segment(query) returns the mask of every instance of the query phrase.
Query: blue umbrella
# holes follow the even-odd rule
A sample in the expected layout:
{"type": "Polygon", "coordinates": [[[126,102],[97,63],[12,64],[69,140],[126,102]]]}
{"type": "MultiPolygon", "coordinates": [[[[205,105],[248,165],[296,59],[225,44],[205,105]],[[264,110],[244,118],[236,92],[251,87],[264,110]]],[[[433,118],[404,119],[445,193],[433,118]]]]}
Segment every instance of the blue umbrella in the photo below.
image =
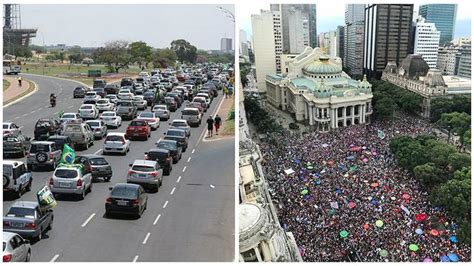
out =
{"type": "Polygon", "coordinates": [[[418,228],[414,231],[419,235],[423,234],[423,230],[419,228],[418,228]]]}
{"type": "Polygon", "coordinates": [[[451,236],[449,239],[450,241],[454,243],[458,243],[458,240],[456,236],[451,236]]]}
{"type": "Polygon", "coordinates": [[[443,256],[439,259],[441,259],[441,262],[449,262],[450,260],[448,256],[443,256]]]}
{"type": "Polygon", "coordinates": [[[379,203],[374,199],[372,199],[371,202],[373,205],[377,205],[379,203]]]}
{"type": "Polygon", "coordinates": [[[459,258],[457,254],[451,253],[448,255],[449,260],[453,262],[458,262],[459,260],[459,258]]]}

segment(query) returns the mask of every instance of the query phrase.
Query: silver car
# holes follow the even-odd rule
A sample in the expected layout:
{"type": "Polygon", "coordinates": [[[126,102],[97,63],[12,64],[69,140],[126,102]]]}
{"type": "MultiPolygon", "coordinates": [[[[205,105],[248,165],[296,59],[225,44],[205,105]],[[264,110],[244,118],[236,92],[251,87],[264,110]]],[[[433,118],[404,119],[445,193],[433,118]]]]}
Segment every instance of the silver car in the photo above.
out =
{"type": "Polygon", "coordinates": [[[21,236],[15,233],[7,232],[3,231],[3,262],[29,262],[31,258],[31,248],[30,241],[21,237],[21,236]]]}
{"type": "Polygon", "coordinates": [[[54,216],[52,209],[46,210],[41,209],[37,201],[15,201],[9,209],[3,218],[3,231],[16,233],[26,238],[30,238],[40,240],[43,238],[45,232],[51,229],[53,224],[54,216]]]}
{"type": "Polygon", "coordinates": [[[163,175],[163,170],[160,166],[157,161],[143,160],[135,160],[134,163],[129,165],[131,167],[128,172],[127,179],[127,183],[132,183],[140,185],[144,188],[153,188],[157,193],[162,183],[163,175]]]}
{"type": "Polygon", "coordinates": [[[169,130],[170,129],[181,129],[185,131],[188,138],[190,137],[191,129],[189,125],[188,124],[187,120],[181,119],[174,119],[170,124],[169,130]]]}
{"type": "Polygon", "coordinates": [[[49,184],[51,191],[56,198],[60,194],[72,194],[79,195],[80,199],[84,199],[86,194],[91,192],[92,188],[92,174],[84,171],[77,167],[60,166],[56,169],[51,178],[49,184]]]}
{"type": "Polygon", "coordinates": [[[161,120],[168,120],[170,117],[170,112],[167,107],[167,105],[155,105],[152,110],[160,119],[161,120]]]}
{"type": "Polygon", "coordinates": [[[85,123],[87,124],[91,127],[93,134],[96,139],[101,139],[107,135],[107,126],[105,122],[101,120],[90,120],[85,123]]]}
{"type": "Polygon", "coordinates": [[[137,107],[137,109],[144,110],[147,108],[147,102],[142,95],[137,95],[139,96],[133,96],[132,102],[133,101],[137,107]]]}

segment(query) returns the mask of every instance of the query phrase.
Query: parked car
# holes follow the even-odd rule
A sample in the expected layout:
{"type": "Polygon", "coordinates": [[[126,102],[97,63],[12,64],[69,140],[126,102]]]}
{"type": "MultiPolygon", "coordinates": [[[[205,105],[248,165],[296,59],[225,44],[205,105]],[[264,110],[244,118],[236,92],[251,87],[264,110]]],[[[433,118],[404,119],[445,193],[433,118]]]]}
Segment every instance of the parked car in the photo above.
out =
{"type": "Polygon", "coordinates": [[[144,120],[138,119],[136,119],[131,121],[126,130],[126,134],[129,139],[131,139],[134,137],[141,137],[145,139],[146,141],[151,135],[151,129],[147,122],[144,120]]]}
{"type": "Polygon", "coordinates": [[[147,107],[147,102],[148,101],[144,100],[144,97],[140,95],[136,96],[134,96],[132,100],[137,107],[137,109],[141,110],[145,110],[147,107]]]}
{"type": "Polygon", "coordinates": [[[32,180],[32,173],[26,168],[25,164],[21,161],[17,161],[3,160],[3,190],[4,194],[9,193],[14,194],[18,199],[23,193],[31,190],[32,180]]]}
{"type": "Polygon", "coordinates": [[[184,153],[186,151],[188,144],[188,138],[186,137],[186,133],[184,130],[180,129],[168,129],[166,133],[164,133],[165,137],[163,138],[166,140],[174,140],[178,142],[178,146],[179,144],[182,148],[184,153]]]}
{"type": "Polygon", "coordinates": [[[31,258],[31,248],[30,241],[22,237],[18,234],[4,231],[3,234],[3,263],[10,262],[29,262],[31,258]]]}
{"type": "Polygon", "coordinates": [[[88,93],[89,89],[89,88],[82,86],[78,86],[77,88],[76,86],[73,92],[73,98],[84,98],[87,91],[88,93]]]}
{"type": "Polygon", "coordinates": [[[115,111],[105,111],[100,115],[100,119],[102,119],[107,126],[108,127],[112,127],[117,128],[121,126],[122,124],[122,119],[121,117],[117,115],[115,111]]]}
{"type": "Polygon", "coordinates": [[[3,231],[16,233],[25,238],[40,240],[42,239],[46,231],[52,229],[52,226],[54,218],[54,214],[52,209],[46,210],[41,209],[38,202],[28,201],[15,201],[10,207],[3,218],[3,231]]]}
{"type": "Polygon", "coordinates": [[[81,165],[70,165],[66,166],[59,166],[54,172],[50,179],[49,184],[50,189],[56,199],[60,194],[71,194],[79,196],[80,199],[84,199],[86,194],[92,192],[92,174],[86,172],[84,168],[78,167],[81,165]]]}
{"type": "Polygon", "coordinates": [[[15,134],[8,134],[3,136],[3,154],[4,158],[9,155],[18,155],[21,157],[27,156],[26,155],[30,148],[31,144],[31,139],[23,134],[21,133],[17,133],[15,134]]]}
{"type": "Polygon", "coordinates": [[[33,171],[37,167],[49,166],[51,170],[54,170],[59,162],[61,157],[62,151],[56,146],[55,142],[49,141],[32,141],[29,152],[27,156],[27,165],[28,169],[33,171]]]}
{"type": "Polygon", "coordinates": [[[42,118],[38,120],[37,121],[35,125],[34,134],[35,141],[36,140],[43,140],[47,139],[50,135],[54,135],[58,132],[60,125],[58,121],[54,119],[50,118],[42,118]]]}
{"type": "Polygon", "coordinates": [[[108,133],[105,139],[102,152],[104,156],[105,155],[111,153],[120,153],[124,155],[128,154],[127,153],[130,149],[130,141],[126,135],[125,133],[117,132],[110,132],[112,133],[108,133]]]}
{"type": "Polygon", "coordinates": [[[133,80],[130,78],[122,78],[120,85],[120,87],[129,86],[133,86],[133,80]]]}
{"type": "Polygon", "coordinates": [[[85,123],[88,125],[89,125],[93,133],[95,139],[101,139],[107,135],[107,127],[104,121],[100,120],[90,120],[85,123]]]}
{"type": "Polygon", "coordinates": [[[127,183],[131,183],[141,185],[145,189],[153,188],[154,192],[158,192],[160,185],[161,187],[163,176],[163,171],[159,164],[155,161],[143,160],[135,160],[134,163],[129,165],[130,169],[127,175],[127,183]]]}
{"type": "Polygon", "coordinates": [[[68,146],[72,147],[72,142],[69,136],[55,135],[51,136],[46,140],[49,141],[54,142],[57,148],[62,151],[64,147],[64,145],[68,145],[68,146]]]}
{"type": "Polygon", "coordinates": [[[104,87],[106,94],[106,95],[113,94],[117,94],[119,90],[119,88],[117,84],[108,84],[104,87]]]}
{"type": "Polygon", "coordinates": [[[170,116],[170,112],[167,105],[155,105],[152,110],[160,119],[161,120],[169,120],[170,116]]]}
{"type": "Polygon", "coordinates": [[[104,88],[107,84],[107,82],[105,80],[101,79],[95,79],[93,82],[93,88],[99,88],[97,87],[104,88]]]}
{"type": "Polygon", "coordinates": [[[113,111],[115,108],[115,104],[111,103],[109,99],[105,98],[106,99],[101,99],[96,102],[96,107],[99,112],[108,111],[113,111]]]}
{"type": "Polygon", "coordinates": [[[89,149],[89,146],[93,145],[94,139],[94,135],[92,130],[88,124],[82,123],[72,123],[73,122],[66,124],[66,125],[62,134],[62,135],[67,136],[70,138],[74,147],[72,148],[76,148],[77,146],[81,146],[85,149],[89,149]]]}
{"type": "Polygon", "coordinates": [[[117,102],[117,112],[116,110],[117,115],[121,116],[122,120],[131,120],[135,118],[137,114],[137,108],[135,104],[130,100],[122,100],[117,102]]]}
{"type": "Polygon", "coordinates": [[[161,140],[161,139],[155,143],[156,148],[169,150],[173,159],[173,164],[175,164],[181,159],[182,155],[182,147],[174,140],[161,140]]]}
{"type": "Polygon", "coordinates": [[[159,128],[160,124],[160,119],[155,113],[147,111],[143,111],[145,112],[141,112],[137,118],[138,119],[140,119],[146,121],[151,128],[151,130],[155,130],[159,128]]]}
{"type": "Polygon", "coordinates": [[[6,134],[17,133],[21,133],[21,131],[20,127],[15,124],[16,123],[10,122],[4,122],[3,125],[3,132],[4,136],[6,134]]]}
{"type": "Polygon", "coordinates": [[[148,197],[143,188],[139,185],[134,184],[117,183],[113,187],[109,188],[110,192],[109,196],[106,200],[105,207],[105,215],[108,216],[111,214],[128,214],[133,215],[139,217],[143,213],[147,206],[148,197]]]}
{"type": "Polygon", "coordinates": [[[187,120],[181,119],[174,119],[170,124],[169,129],[180,129],[185,131],[187,137],[189,138],[191,133],[191,129],[188,123],[187,124],[187,120]]]}
{"type": "Polygon", "coordinates": [[[194,108],[186,107],[182,112],[181,117],[188,125],[197,127],[201,124],[202,118],[201,114],[198,108],[194,108]]]}
{"type": "Polygon", "coordinates": [[[79,115],[78,113],[74,113],[70,112],[72,113],[65,113],[61,116],[60,121],[61,125],[62,123],[66,123],[68,122],[77,120],[82,119],[79,115]]]}
{"type": "Polygon", "coordinates": [[[104,89],[106,88],[101,87],[97,87],[92,90],[95,91],[100,97],[104,98],[107,94],[106,90],[104,89]]]}
{"type": "Polygon", "coordinates": [[[170,151],[165,149],[151,149],[147,152],[145,152],[145,160],[148,160],[157,161],[159,164],[163,169],[163,174],[166,175],[170,175],[170,173],[172,169],[172,165],[173,159],[170,151]]]}
{"type": "Polygon", "coordinates": [[[87,154],[83,155],[76,156],[75,161],[76,164],[80,164],[84,165],[86,173],[92,173],[92,180],[96,180],[102,177],[104,181],[109,182],[113,174],[111,165],[108,162],[104,157],[100,155],[91,154],[87,154]]]}

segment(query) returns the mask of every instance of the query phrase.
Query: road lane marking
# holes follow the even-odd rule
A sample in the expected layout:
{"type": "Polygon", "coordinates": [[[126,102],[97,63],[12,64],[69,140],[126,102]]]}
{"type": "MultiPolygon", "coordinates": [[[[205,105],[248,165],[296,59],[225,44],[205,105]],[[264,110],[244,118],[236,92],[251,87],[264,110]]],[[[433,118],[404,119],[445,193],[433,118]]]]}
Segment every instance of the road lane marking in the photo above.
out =
{"type": "Polygon", "coordinates": [[[173,195],[175,191],[176,187],[173,187],[172,192],[171,190],[170,195],[173,195]]]}
{"type": "Polygon", "coordinates": [[[185,171],[187,167],[186,165],[185,167],[184,167],[182,172],[186,172],[185,171]]]}
{"type": "Polygon", "coordinates": [[[139,256],[137,255],[136,255],[133,260],[132,262],[136,262],[137,261],[139,256]]]}
{"type": "Polygon", "coordinates": [[[189,163],[191,159],[191,157],[189,157],[187,161],[189,163]]]}
{"type": "Polygon", "coordinates": [[[29,115],[27,114],[23,114],[22,117],[29,115]]]}
{"type": "Polygon", "coordinates": [[[192,154],[194,154],[195,150],[194,148],[192,151],[192,154]]]}
{"type": "Polygon", "coordinates": [[[13,119],[15,120],[17,119],[21,117],[19,116],[18,116],[13,119]]]}
{"type": "Polygon", "coordinates": [[[152,233],[148,232],[145,237],[145,238],[142,243],[144,245],[145,245],[147,241],[151,234],[152,233]]]}
{"type": "Polygon", "coordinates": [[[20,126],[19,129],[22,129],[23,127],[24,126],[20,126]]]}
{"type": "Polygon", "coordinates": [[[44,108],[42,107],[37,110],[40,111],[44,108]]]}
{"type": "Polygon", "coordinates": [[[97,154],[101,152],[103,150],[101,149],[97,150],[94,154],[97,154]]]}
{"type": "Polygon", "coordinates": [[[161,216],[161,214],[157,215],[157,216],[153,224],[154,225],[156,225],[161,216]]]}
{"type": "Polygon", "coordinates": [[[89,218],[80,226],[85,227],[89,222],[96,214],[94,213],[92,214],[91,214],[89,218]]]}
{"type": "Polygon", "coordinates": [[[31,111],[30,114],[32,114],[36,112],[37,111],[31,111]]]}
{"type": "Polygon", "coordinates": [[[183,176],[179,176],[177,180],[177,183],[179,183],[182,177],[183,176]]]}
{"type": "Polygon", "coordinates": [[[163,206],[163,209],[166,208],[166,207],[168,203],[168,202],[167,200],[163,206]]]}
{"type": "Polygon", "coordinates": [[[50,262],[54,262],[58,259],[59,255],[60,254],[56,254],[50,261],[50,262]]]}

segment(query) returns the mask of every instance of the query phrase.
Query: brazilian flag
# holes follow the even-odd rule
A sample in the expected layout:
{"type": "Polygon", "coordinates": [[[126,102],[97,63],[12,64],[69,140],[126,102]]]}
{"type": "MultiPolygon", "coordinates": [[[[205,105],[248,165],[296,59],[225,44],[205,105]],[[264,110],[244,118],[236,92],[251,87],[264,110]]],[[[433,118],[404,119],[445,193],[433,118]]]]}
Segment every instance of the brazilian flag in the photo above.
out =
{"type": "Polygon", "coordinates": [[[63,150],[60,163],[73,164],[75,160],[75,153],[74,149],[69,146],[66,143],[63,148],[63,150]]]}

